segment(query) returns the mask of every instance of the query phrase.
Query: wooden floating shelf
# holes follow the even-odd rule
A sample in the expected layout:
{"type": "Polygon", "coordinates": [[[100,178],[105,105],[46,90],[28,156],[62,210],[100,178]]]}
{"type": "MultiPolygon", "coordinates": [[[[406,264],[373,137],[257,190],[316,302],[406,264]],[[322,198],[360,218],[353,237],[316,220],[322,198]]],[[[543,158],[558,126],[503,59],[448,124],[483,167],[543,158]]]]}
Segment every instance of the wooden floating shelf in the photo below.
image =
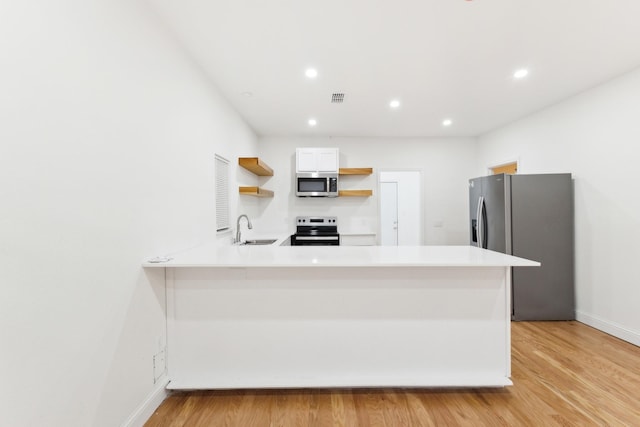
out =
{"type": "Polygon", "coordinates": [[[259,176],[273,176],[274,174],[273,170],[265,163],[256,157],[240,157],[238,160],[238,164],[242,167],[246,169],[259,176]]]}
{"type": "Polygon", "coordinates": [[[339,197],[367,197],[372,196],[373,193],[372,190],[339,190],[339,194],[338,192],[339,197]]]}
{"type": "Polygon", "coordinates": [[[257,197],[263,197],[265,198],[274,196],[274,192],[269,190],[263,189],[259,187],[239,187],[239,194],[241,195],[245,195],[257,197]]]}
{"type": "Polygon", "coordinates": [[[340,168],[339,171],[339,175],[371,175],[373,172],[373,168],[340,168]]]}

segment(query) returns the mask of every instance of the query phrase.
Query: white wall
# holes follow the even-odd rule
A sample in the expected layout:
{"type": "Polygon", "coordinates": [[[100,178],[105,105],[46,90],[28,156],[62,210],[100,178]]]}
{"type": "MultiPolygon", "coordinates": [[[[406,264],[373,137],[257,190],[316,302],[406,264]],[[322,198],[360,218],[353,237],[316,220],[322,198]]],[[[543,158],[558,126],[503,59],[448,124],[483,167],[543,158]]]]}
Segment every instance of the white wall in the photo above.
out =
{"type": "Polygon", "coordinates": [[[299,215],[334,215],[339,217],[339,231],[343,233],[378,232],[378,173],[382,170],[420,170],[422,174],[424,213],[423,242],[428,245],[468,245],[468,180],[474,171],[476,156],[475,140],[471,138],[433,138],[429,139],[357,138],[338,137],[326,138],[293,137],[285,138],[260,138],[259,145],[260,156],[275,170],[275,176],[264,182],[264,187],[276,191],[275,198],[263,200],[261,208],[262,215],[258,225],[266,229],[275,229],[289,233],[294,232],[295,217],[299,215]],[[340,167],[372,167],[375,173],[370,176],[355,176],[341,177],[339,186],[344,189],[373,189],[373,197],[344,197],[335,199],[319,198],[296,198],[293,185],[295,172],[295,147],[336,147],[340,148],[340,167]]]}
{"type": "Polygon", "coordinates": [[[640,345],[640,312],[637,305],[640,300],[638,265],[640,234],[640,199],[638,187],[638,146],[640,139],[638,116],[640,109],[640,69],[510,125],[479,138],[479,153],[478,174],[485,172],[488,166],[512,158],[520,158],[519,173],[572,172],[575,182],[575,211],[576,283],[578,319],[640,345]]]}
{"type": "MultiPolygon", "coordinates": [[[[122,424],[157,390],[153,382],[152,355],[165,345],[164,287],[161,277],[151,277],[139,266],[144,257],[182,249],[214,238],[213,157],[216,151],[232,160],[232,177],[237,176],[237,154],[257,154],[256,138],[161,24],[140,3],[114,0],[74,1],[0,2],[0,254],[0,379],[0,426],[116,426],[122,424]]],[[[232,193],[232,217],[240,210],[250,209],[232,193]]]]}

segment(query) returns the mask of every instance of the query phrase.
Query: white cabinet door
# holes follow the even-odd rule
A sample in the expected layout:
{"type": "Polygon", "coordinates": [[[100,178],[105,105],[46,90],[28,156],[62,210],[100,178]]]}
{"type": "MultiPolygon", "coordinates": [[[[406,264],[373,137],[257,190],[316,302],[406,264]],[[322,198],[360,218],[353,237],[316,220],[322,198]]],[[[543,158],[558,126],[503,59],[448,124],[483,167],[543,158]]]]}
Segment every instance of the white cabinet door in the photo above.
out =
{"type": "Polygon", "coordinates": [[[329,173],[338,173],[339,168],[338,159],[338,148],[296,148],[296,172],[309,172],[314,173],[318,172],[329,173]]]}
{"type": "Polygon", "coordinates": [[[327,172],[338,173],[338,148],[319,148],[317,152],[317,166],[319,172],[327,172]]]}
{"type": "Polygon", "coordinates": [[[340,246],[376,246],[376,235],[372,233],[368,234],[344,234],[340,233],[340,246]]]}
{"type": "Polygon", "coordinates": [[[312,148],[297,148],[296,151],[296,172],[316,172],[317,170],[316,150],[312,148]]]}

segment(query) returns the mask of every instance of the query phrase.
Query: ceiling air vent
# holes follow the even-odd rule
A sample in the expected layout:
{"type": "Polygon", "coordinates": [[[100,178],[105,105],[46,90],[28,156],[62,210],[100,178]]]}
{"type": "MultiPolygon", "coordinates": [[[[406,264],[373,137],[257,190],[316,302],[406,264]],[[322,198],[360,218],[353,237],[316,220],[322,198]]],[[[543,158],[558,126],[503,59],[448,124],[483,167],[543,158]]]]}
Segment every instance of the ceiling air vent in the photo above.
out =
{"type": "Polygon", "coordinates": [[[331,99],[331,103],[343,103],[344,101],[345,94],[343,93],[333,93],[331,99]]]}

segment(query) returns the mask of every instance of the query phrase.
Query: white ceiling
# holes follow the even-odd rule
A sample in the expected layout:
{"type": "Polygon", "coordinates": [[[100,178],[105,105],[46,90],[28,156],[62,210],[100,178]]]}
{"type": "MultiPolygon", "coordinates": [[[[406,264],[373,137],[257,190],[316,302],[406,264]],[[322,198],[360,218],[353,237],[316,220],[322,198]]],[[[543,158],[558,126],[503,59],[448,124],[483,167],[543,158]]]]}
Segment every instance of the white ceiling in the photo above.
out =
{"type": "Polygon", "coordinates": [[[322,136],[476,136],[525,116],[640,66],[640,0],[193,0],[148,0],[205,72],[259,136],[317,135],[322,136]],[[529,77],[515,82],[511,75],[518,68],[529,68],[529,77]],[[320,75],[313,81],[304,77],[305,68],[316,67],[320,75]],[[345,93],[344,104],[330,103],[333,92],[345,93]],[[390,99],[398,98],[402,104],[396,111],[389,108],[390,99]],[[315,128],[308,127],[307,120],[313,116],[319,122],[315,128]],[[440,124],[445,117],[455,122],[447,129],[440,124]]]}

